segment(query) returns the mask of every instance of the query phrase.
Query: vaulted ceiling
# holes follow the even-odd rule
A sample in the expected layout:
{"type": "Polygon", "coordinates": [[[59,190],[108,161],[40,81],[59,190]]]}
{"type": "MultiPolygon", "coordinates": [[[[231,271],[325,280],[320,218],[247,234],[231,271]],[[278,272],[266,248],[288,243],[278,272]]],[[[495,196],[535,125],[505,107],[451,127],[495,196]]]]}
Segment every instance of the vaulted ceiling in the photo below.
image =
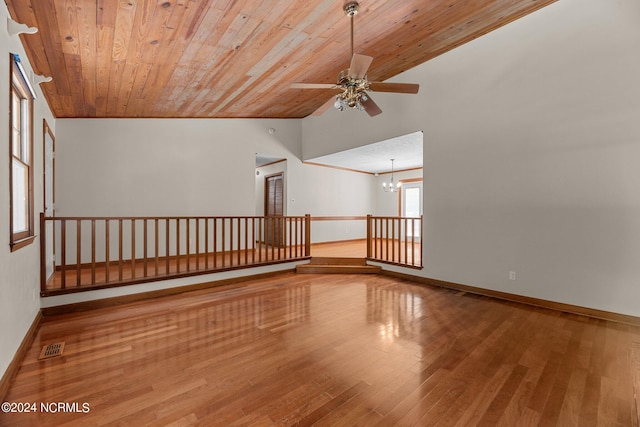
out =
{"type": "MultiPolygon", "coordinates": [[[[330,89],[306,90],[288,88],[292,82],[334,83],[339,72],[350,66],[350,23],[343,11],[342,0],[6,0],[12,19],[39,29],[38,33],[20,35],[35,73],[53,77],[53,81],[41,85],[55,117],[200,117],[298,118],[310,115],[336,93],[330,89]]],[[[551,3],[557,0],[361,0],[359,13],[355,17],[355,52],[374,57],[368,73],[369,80],[383,81],[551,3]]]]}

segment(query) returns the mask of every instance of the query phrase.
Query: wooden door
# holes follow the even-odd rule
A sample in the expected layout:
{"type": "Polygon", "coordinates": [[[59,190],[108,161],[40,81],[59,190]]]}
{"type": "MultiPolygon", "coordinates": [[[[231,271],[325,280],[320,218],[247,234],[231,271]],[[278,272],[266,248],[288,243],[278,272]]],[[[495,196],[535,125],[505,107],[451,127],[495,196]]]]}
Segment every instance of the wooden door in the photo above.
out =
{"type": "Polygon", "coordinates": [[[282,246],[284,242],[284,226],[283,222],[284,208],[284,177],[282,172],[271,175],[265,177],[265,216],[267,216],[265,227],[265,240],[266,244],[276,246],[282,246]]]}

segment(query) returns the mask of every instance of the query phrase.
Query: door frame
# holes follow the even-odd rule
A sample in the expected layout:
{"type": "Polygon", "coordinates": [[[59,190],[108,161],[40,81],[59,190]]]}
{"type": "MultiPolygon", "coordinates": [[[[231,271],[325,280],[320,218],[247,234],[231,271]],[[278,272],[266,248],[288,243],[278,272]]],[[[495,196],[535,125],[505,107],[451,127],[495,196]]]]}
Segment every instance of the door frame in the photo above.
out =
{"type": "MultiPolygon", "coordinates": [[[[56,143],[54,134],[46,119],[43,119],[43,167],[42,171],[43,187],[43,213],[52,217],[56,217],[55,200],[55,147],[56,143]],[[47,174],[47,163],[48,137],[51,141],[51,169],[50,178],[47,174]],[[49,194],[47,190],[49,178],[50,180],[50,191],[51,189],[50,200],[51,206],[47,206],[47,201],[49,194]],[[50,207],[50,213],[46,210],[50,207]]],[[[56,254],[55,247],[55,228],[52,222],[45,222],[45,230],[39,231],[45,235],[46,247],[41,250],[46,259],[43,273],[46,275],[45,282],[50,280],[55,272],[55,258],[56,254]]]]}

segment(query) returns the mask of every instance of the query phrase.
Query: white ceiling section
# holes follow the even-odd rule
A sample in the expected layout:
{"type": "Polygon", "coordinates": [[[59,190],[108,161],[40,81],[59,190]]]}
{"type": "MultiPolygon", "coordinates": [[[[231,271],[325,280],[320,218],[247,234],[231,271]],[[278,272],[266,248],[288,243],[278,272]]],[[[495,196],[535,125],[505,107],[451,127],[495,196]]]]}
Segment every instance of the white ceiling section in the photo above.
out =
{"type": "Polygon", "coordinates": [[[371,144],[335,153],[306,160],[305,163],[313,163],[371,173],[385,173],[391,171],[391,159],[394,159],[394,170],[403,170],[421,168],[423,164],[423,131],[418,131],[371,144]]]}

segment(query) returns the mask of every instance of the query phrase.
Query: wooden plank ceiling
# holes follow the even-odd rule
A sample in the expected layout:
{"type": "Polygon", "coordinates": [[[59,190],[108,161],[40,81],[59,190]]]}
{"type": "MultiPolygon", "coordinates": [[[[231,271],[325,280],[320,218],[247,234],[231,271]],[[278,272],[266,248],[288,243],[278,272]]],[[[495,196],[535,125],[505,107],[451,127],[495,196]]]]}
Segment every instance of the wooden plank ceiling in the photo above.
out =
{"type": "MultiPolygon", "coordinates": [[[[12,19],[40,29],[35,35],[20,35],[35,73],[53,77],[53,81],[41,85],[55,117],[248,117],[297,118],[309,115],[332,96],[334,91],[289,89],[291,82],[333,83],[341,70],[347,68],[350,60],[349,19],[342,12],[344,0],[6,0],[12,19]]],[[[369,80],[383,81],[458,46],[549,4],[557,0],[361,0],[359,13],[355,17],[355,52],[375,57],[367,75],[369,80]]]]}

